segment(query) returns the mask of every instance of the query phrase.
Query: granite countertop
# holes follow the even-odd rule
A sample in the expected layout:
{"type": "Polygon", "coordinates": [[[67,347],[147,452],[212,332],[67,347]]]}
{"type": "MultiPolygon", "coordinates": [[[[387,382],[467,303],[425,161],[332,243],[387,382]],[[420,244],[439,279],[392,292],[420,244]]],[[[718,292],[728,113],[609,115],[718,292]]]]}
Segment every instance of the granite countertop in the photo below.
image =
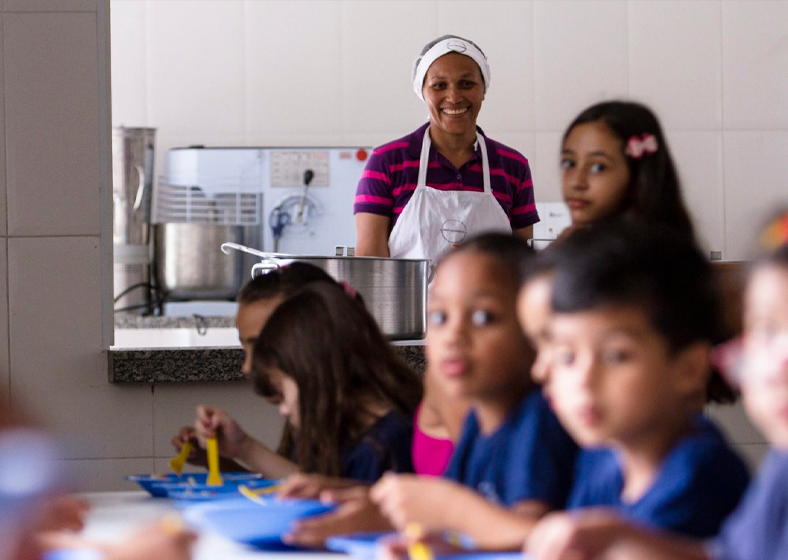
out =
{"type": "MultiPolygon", "coordinates": [[[[244,379],[241,369],[244,357],[240,346],[211,346],[131,347],[110,348],[108,353],[109,367],[109,381],[115,383],[135,383],[240,381],[244,379]]],[[[188,329],[226,330],[235,328],[234,317],[144,317],[124,315],[115,317],[115,329],[139,329],[149,331],[155,329],[188,329]]],[[[423,373],[426,368],[423,341],[400,341],[392,343],[396,352],[416,371],[423,373]]]]}

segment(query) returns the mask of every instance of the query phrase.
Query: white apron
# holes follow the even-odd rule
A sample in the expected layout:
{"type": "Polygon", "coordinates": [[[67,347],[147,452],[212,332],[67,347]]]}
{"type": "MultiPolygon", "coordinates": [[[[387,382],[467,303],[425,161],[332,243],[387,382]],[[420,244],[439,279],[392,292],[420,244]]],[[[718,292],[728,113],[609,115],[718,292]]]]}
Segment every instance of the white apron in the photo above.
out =
{"type": "Polygon", "coordinates": [[[402,212],[389,237],[389,256],[396,258],[428,258],[433,266],[439,257],[454,245],[482,232],[512,232],[508,217],[492,193],[488,155],[485,140],[480,133],[477,137],[482,153],[484,192],[462,191],[445,191],[427,187],[426,180],[431,142],[428,127],[424,135],[421,153],[417,186],[414,193],[402,212]]]}

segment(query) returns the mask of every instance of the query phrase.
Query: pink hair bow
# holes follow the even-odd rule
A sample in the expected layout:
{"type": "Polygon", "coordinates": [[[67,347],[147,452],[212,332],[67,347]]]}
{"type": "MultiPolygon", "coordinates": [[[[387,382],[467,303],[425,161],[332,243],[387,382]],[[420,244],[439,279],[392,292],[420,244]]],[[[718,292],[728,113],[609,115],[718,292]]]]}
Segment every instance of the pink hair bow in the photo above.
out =
{"type": "Polygon", "coordinates": [[[345,293],[352,298],[356,298],[357,296],[357,292],[355,289],[351,284],[346,281],[340,281],[339,283],[342,287],[345,293]]]}
{"type": "Polygon", "coordinates": [[[658,143],[654,135],[645,132],[641,137],[635,136],[630,137],[625,150],[625,154],[635,159],[641,159],[644,154],[650,155],[655,153],[659,147],[658,143]]]}

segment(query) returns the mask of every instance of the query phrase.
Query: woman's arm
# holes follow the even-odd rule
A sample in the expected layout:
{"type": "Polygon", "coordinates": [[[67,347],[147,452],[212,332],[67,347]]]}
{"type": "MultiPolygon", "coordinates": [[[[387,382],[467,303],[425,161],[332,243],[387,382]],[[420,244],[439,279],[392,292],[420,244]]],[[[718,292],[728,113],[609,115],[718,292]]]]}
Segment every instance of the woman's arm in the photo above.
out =
{"type": "Polygon", "coordinates": [[[355,252],[356,256],[367,256],[390,257],[388,244],[389,228],[391,219],[387,216],[363,212],[360,212],[355,214],[356,234],[356,248],[355,252]]]}
{"type": "Polygon", "coordinates": [[[527,240],[533,238],[533,225],[513,230],[513,235],[527,240]]]}

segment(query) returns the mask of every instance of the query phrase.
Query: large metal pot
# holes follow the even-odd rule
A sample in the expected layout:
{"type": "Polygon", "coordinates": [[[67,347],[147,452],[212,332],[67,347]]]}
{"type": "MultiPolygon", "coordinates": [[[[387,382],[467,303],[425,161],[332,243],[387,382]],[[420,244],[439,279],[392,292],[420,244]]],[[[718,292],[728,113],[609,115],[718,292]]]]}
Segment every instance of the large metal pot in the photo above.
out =
{"type": "Polygon", "coordinates": [[[246,272],[256,259],[239,252],[229,258],[219,251],[220,246],[229,240],[235,243],[247,243],[259,240],[260,230],[258,226],[181,223],[154,223],[154,274],[157,286],[168,300],[228,300],[234,298],[246,279],[246,272]]]}
{"type": "Polygon", "coordinates": [[[225,243],[221,249],[228,255],[235,250],[256,256],[260,262],[252,267],[252,275],[269,272],[289,262],[296,261],[306,262],[322,269],[338,281],[346,281],[361,294],[367,307],[378,323],[384,335],[393,340],[411,340],[424,338],[426,331],[426,301],[429,271],[429,259],[404,259],[371,257],[290,255],[277,253],[267,253],[234,243],[225,243]]]}

